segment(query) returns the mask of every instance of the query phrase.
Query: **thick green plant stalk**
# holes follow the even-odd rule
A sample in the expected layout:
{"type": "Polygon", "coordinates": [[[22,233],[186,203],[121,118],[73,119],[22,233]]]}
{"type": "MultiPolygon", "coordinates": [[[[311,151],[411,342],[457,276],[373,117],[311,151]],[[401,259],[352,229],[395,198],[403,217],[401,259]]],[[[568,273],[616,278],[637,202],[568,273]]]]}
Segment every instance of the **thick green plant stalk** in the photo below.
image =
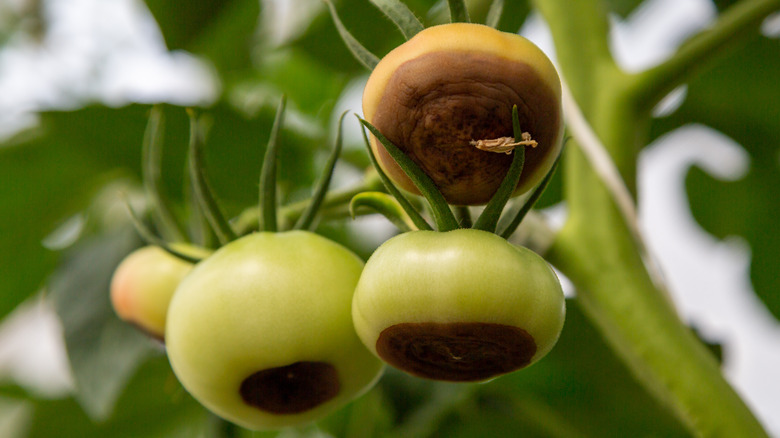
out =
{"type": "MultiPolygon", "coordinates": [[[[715,359],[680,320],[676,312],[649,274],[625,216],[617,209],[611,194],[577,145],[571,145],[565,161],[565,195],[571,214],[546,257],[576,285],[580,303],[611,345],[625,361],[640,382],[681,420],[695,436],[760,437],[767,434],[744,403],[725,380],[715,359]]],[[[671,61],[672,65],[652,70],[651,76],[629,75],[619,70],[610,55],[607,40],[608,26],[605,6],[598,0],[535,0],[535,4],[550,25],[556,45],[559,64],[580,107],[607,150],[630,190],[634,191],[637,159],[650,120],[649,103],[660,99],[681,77],[675,65],[683,65],[692,59],[700,62],[716,54],[720,42],[728,40],[728,35],[715,36],[711,29],[705,38],[713,44],[684,47],[671,61]],[[647,83],[654,83],[655,95],[640,92],[647,83]]],[[[766,0],[741,2],[736,7],[743,13],[761,8],[767,15],[766,0]]],[[[734,36],[740,27],[724,25],[713,28],[734,36]]],[[[732,15],[725,13],[724,17],[736,21],[732,15]]]]}

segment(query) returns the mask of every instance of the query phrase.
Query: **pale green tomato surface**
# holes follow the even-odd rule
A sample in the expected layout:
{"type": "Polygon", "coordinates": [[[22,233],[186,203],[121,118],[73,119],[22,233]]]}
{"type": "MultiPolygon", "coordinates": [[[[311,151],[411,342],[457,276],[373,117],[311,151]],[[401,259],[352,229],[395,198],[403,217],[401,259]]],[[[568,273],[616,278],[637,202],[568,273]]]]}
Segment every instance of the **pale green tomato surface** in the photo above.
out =
{"type": "Polygon", "coordinates": [[[522,328],[532,336],[537,348],[531,364],[547,354],[557,341],[563,326],[565,314],[565,301],[558,278],[546,261],[530,250],[512,245],[502,238],[491,233],[470,229],[459,229],[450,232],[417,231],[405,233],[390,239],[378,248],[367,262],[355,292],[353,303],[353,318],[356,330],[366,346],[376,354],[376,341],[383,330],[396,324],[433,322],[438,323],[473,322],[501,324],[522,328]]]}
{"type": "Polygon", "coordinates": [[[121,319],[132,323],[156,338],[162,339],[164,335],[168,307],[173,294],[181,281],[193,268],[193,264],[180,259],[155,246],[148,246],[136,250],[125,258],[117,268],[112,278],[110,289],[111,302],[115,311],[121,319]]]}
{"type": "Polygon", "coordinates": [[[166,342],[170,362],[175,373],[185,388],[203,405],[226,419],[251,429],[269,429],[302,424],[322,418],[370,388],[380,376],[383,366],[362,344],[355,333],[350,314],[352,296],[363,266],[362,261],[350,251],[336,243],[312,233],[300,231],[281,233],[257,233],[243,237],[223,247],[198,265],[178,288],[169,309],[166,342]],[[293,414],[279,414],[266,411],[245,403],[239,392],[242,381],[258,371],[290,365],[300,361],[326,362],[337,370],[340,388],[335,397],[307,411],[293,414]]]}

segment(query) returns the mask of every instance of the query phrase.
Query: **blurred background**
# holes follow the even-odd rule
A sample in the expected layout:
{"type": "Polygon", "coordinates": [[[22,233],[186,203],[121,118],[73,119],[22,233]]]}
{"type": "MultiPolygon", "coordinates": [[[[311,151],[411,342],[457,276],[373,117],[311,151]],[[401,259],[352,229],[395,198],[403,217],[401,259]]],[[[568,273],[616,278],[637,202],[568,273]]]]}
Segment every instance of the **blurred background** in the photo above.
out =
{"type": "MultiPolygon", "coordinates": [[[[367,74],[346,52],[320,0],[240,0],[179,3],[151,0],[0,0],[0,236],[3,246],[0,269],[2,324],[0,331],[0,436],[85,436],[119,430],[122,420],[111,420],[115,403],[129,403],[135,396],[122,391],[129,382],[139,383],[147,397],[154,397],[154,389],[172,385],[164,357],[144,340],[121,341],[93,334],[88,343],[70,345],[89,328],[102,331],[115,325],[100,298],[100,280],[93,295],[58,295],[54,289],[74,289],[67,273],[81,267],[84,241],[129,227],[117,190],[140,196],[140,146],[149,104],[167,103],[166,152],[164,163],[172,170],[166,181],[173,198],[181,200],[186,117],[179,107],[206,106],[214,119],[208,153],[216,189],[229,212],[236,214],[255,197],[253,186],[275,106],[282,91],[291,97],[282,172],[286,201],[300,199],[322,163],[338,114],[345,109],[360,112],[360,98],[367,74]],[[90,375],[103,376],[108,368],[120,370],[94,388],[76,392],[90,375]],[[101,317],[78,315],[79,303],[90,310],[90,298],[103,305],[101,317]],[[73,320],[91,320],[69,332],[73,320]]],[[[724,373],[770,431],[780,437],[780,307],[778,295],[780,146],[780,93],[775,76],[780,69],[780,14],[763,22],[762,37],[724,59],[695,81],[675,91],[656,109],[652,143],[643,151],[639,165],[639,205],[643,230],[665,274],[682,317],[723,357],[724,373]]],[[[656,436],[676,436],[680,427],[658,408],[644,395],[631,403],[624,401],[640,391],[613,357],[604,369],[592,355],[605,349],[590,327],[583,334],[563,338],[560,354],[542,362],[546,369],[510,382],[530,396],[514,401],[531,415],[564,425],[557,435],[538,423],[539,436],[568,436],[567,429],[597,436],[656,428],[656,436]],[[605,373],[620,368],[610,378],[626,380],[607,391],[605,373]],[[610,419],[588,411],[587,404],[607,409],[610,419]],[[567,358],[581,358],[582,370],[563,364],[567,358]],[[576,353],[579,340],[592,346],[576,353]]],[[[639,71],[665,60],[685,38],[710,25],[731,2],[704,0],[606,1],[611,9],[613,55],[626,70],[639,71]]],[[[475,412],[498,412],[506,394],[482,396],[476,405],[450,406],[441,401],[461,393],[447,385],[415,385],[392,373],[382,381],[379,419],[420,428],[434,424],[441,433],[456,430],[460,437],[534,421],[524,418],[475,417],[475,412]],[[448,405],[448,410],[432,423],[420,409],[448,405]]],[[[366,1],[337,2],[345,24],[379,55],[401,42],[399,33],[366,1]]],[[[347,243],[364,257],[393,232],[383,221],[365,217],[354,224],[322,225],[322,232],[347,243]]],[[[502,25],[518,30],[554,58],[554,46],[544,21],[523,2],[509,2],[502,25]]],[[[181,402],[181,390],[167,391],[164,427],[140,436],[188,436],[187,421],[206,417],[193,402],[181,402]]],[[[367,164],[357,123],[347,118],[344,157],[335,183],[343,187],[359,179],[367,164]]],[[[421,0],[408,2],[427,24],[441,21],[447,3],[421,0]]],[[[542,202],[544,216],[559,224],[566,215],[556,182],[542,202]]],[[[567,323],[567,328],[589,325],[574,309],[567,323]]],[[[488,2],[472,2],[477,17],[488,2]]],[[[337,427],[317,431],[339,436],[337,427]]]]}

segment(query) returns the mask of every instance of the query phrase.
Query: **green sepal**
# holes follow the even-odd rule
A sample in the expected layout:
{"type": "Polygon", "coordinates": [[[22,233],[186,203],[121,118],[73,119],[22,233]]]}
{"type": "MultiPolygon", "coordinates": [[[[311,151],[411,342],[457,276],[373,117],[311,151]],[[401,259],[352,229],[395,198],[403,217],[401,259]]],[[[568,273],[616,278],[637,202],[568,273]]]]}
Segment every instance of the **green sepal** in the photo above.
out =
{"type": "Polygon", "coordinates": [[[460,22],[469,23],[470,20],[467,8],[465,4],[464,0],[448,0],[448,4],[450,12],[451,23],[460,22]]]}
{"type": "Polygon", "coordinates": [[[404,153],[395,145],[391,142],[375,127],[369,122],[360,118],[361,123],[369,129],[385,148],[391,156],[415,185],[428,202],[430,206],[432,215],[436,224],[438,231],[449,231],[459,228],[458,222],[445,199],[428,175],[421,169],[404,153]]]}
{"type": "Polygon", "coordinates": [[[407,40],[412,38],[416,34],[424,29],[424,26],[417,17],[404,3],[399,0],[371,0],[372,3],[379,9],[396,25],[407,40]]]}
{"type": "MultiPolygon", "coordinates": [[[[514,156],[509,169],[497,191],[494,194],[479,217],[474,224],[473,228],[490,232],[495,232],[497,224],[503,210],[512,194],[515,190],[521,177],[525,159],[525,147],[521,145],[514,149],[514,156]]],[[[522,132],[519,122],[517,106],[515,105],[512,110],[513,130],[516,143],[522,141],[522,132]]]]}
{"type": "Polygon", "coordinates": [[[145,132],[142,147],[142,178],[145,195],[150,205],[151,215],[156,227],[165,239],[171,241],[183,241],[185,234],[182,228],[169,208],[169,201],[161,189],[161,156],[163,137],[164,116],[160,106],[153,106],[150,112],[149,118],[145,132]]]}
{"type": "Polygon", "coordinates": [[[205,249],[197,250],[198,253],[177,249],[170,243],[154,234],[144,223],[132,207],[126,195],[122,193],[120,195],[123,199],[133,225],[140,237],[148,244],[157,246],[178,258],[191,263],[199,263],[209,251],[205,249]]]}
{"type": "Polygon", "coordinates": [[[493,0],[490,7],[487,15],[485,24],[497,30],[501,19],[503,11],[504,5],[504,0],[493,0]]]}
{"type": "Polygon", "coordinates": [[[216,248],[218,241],[217,237],[204,214],[199,202],[195,193],[195,186],[188,172],[185,175],[185,192],[186,204],[188,208],[188,218],[187,222],[188,228],[188,235],[193,243],[205,248],[216,248]]]}
{"type": "MultiPolygon", "coordinates": [[[[378,162],[371,147],[369,139],[364,129],[361,129],[370,160],[385,187],[390,194],[397,199],[400,205],[409,216],[418,229],[423,230],[433,230],[430,225],[415,208],[394,184],[384,172],[378,162]]],[[[362,119],[358,116],[358,120],[362,123],[362,119]]]]}
{"type": "Polygon", "coordinates": [[[361,208],[369,208],[375,212],[383,215],[401,231],[406,232],[417,229],[409,216],[394,197],[385,193],[379,192],[363,192],[354,196],[349,205],[350,215],[355,218],[357,210],[361,208]]]}
{"type": "Polygon", "coordinates": [[[190,117],[190,137],[188,166],[190,176],[194,189],[193,193],[205,217],[222,245],[236,239],[236,234],[220,209],[209,185],[203,160],[203,133],[194,110],[187,110],[190,117]]]}
{"type": "Polygon", "coordinates": [[[559,154],[551,168],[529,197],[507,225],[498,234],[507,240],[515,231],[526,215],[532,208],[544,192],[555,173],[559,164],[560,160],[562,154],[559,154]]]}
{"type": "Polygon", "coordinates": [[[342,148],[342,133],[343,121],[348,111],[344,111],[339,118],[336,137],[332,151],[328,158],[321,178],[316,185],[313,195],[306,208],[296,222],[294,229],[308,230],[310,229],[326,195],[342,148]]]}
{"type": "Polygon", "coordinates": [[[460,228],[472,228],[473,224],[471,216],[470,207],[463,205],[465,206],[455,206],[454,211],[457,219],[460,225],[460,228]]]}
{"type": "Polygon", "coordinates": [[[279,103],[269,139],[264,156],[260,177],[260,181],[259,185],[260,191],[260,220],[259,229],[265,231],[272,232],[276,232],[278,228],[277,206],[276,193],[277,188],[276,175],[278,160],[278,151],[280,134],[284,119],[284,115],[286,104],[286,96],[283,95],[279,103]]]}
{"type": "Polygon", "coordinates": [[[363,46],[346,28],[341,21],[334,5],[330,0],[322,0],[327,4],[333,21],[344,43],[356,59],[368,69],[372,71],[379,62],[379,58],[363,46]]]}

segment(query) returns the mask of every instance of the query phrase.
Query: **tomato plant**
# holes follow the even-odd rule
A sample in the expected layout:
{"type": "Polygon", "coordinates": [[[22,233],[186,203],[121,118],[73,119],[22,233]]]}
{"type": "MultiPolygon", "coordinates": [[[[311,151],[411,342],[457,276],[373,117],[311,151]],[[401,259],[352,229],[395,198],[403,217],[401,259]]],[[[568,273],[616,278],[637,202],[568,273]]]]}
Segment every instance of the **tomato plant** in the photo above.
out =
{"type": "Polygon", "coordinates": [[[777,27],[780,0],[665,2],[657,0],[327,0],[323,3],[243,0],[192,0],[185,9],[160,0],[135,1],[132,16],[147,20],[136,27],[103,10],[83,11],[98,0],[86,0],[71,8],[54,8],[50,1],[21,1],[0,8],[0,92],[0,245],[0,310],[13,331],[31,302],[57,313],[53,346],[63,339],[67,361],[38,356],[49,344],[36,334],[16,343],[0,335],[0,434],[4,437],[398,437],[566,436],[763,437],[780,431],[775,414],[780,381],[776,375],[778,298],[777,158],[780,51],[777,27]],[[133,251],[145,244],[160,248],[129,277],[144,288],[120,288],[157,311],[129,310],[130,299],[112,299],[111,278],[120,286],[133,251]],[[675,171],[647,184],[647,167],[662,161],[675,171]],[[662,251],[657,238],[671,236],[671,225],[685,227],[684,236],[662,251]],[[709,264],[725,253],[736,279],[709,264]],[[732,298],[714,324],[700,315],[732,298]],[[675,257],[702,240],[711,246],[694,257],[675,257]],[[680,193],[656,205],[659,188],[673,185],[680,193]],[[636,44],[638,33],[664,39],[650,48],[636,44]],[[719,164],[734,170],[726,182],[710,172],[719,164]],[[176,265],[179,275],[138,274],[176,265]],[[167,347],[134,328],[161,335],[165,324],[167,347]],[[336,114],[362,108],[358,122],[336,114]],[[662,216],[670,229],[646,219],[662,216]],[[685,161],[700,152],[701,166],[685,161]],[[726,148],[736,157],[717,161],[726,148]],[[326,151],[335,130],[337,147],[326,151]],[[569,285],[565,300],[558,279],[569,285]],[[708,131],[706,140],[688,135],[708,131]]]}

